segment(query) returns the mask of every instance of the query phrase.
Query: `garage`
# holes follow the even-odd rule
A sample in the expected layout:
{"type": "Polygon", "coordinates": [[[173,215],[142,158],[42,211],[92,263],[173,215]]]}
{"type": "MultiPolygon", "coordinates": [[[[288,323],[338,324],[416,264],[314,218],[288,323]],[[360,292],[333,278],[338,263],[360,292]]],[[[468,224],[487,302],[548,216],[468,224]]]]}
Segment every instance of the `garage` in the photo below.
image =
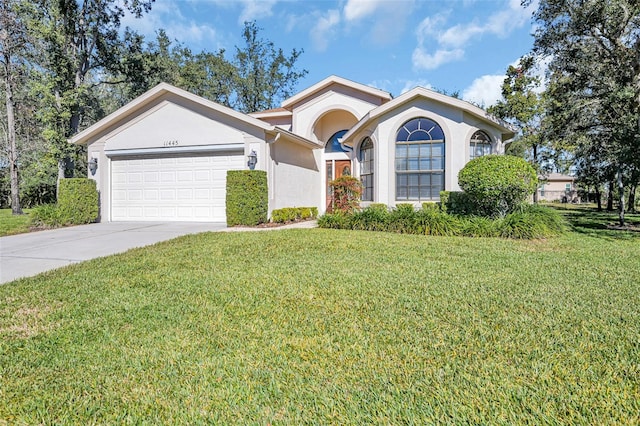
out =
{"type": "Polygon", "coordinates": [[[225,204],[226,190],[226,170],[243,170],[243,155],[230,153],[218,154],[207,154],[194,155],[131,157],[111,158],[111,221],[195,221],[224,222],[226,218],[225,204]]]}

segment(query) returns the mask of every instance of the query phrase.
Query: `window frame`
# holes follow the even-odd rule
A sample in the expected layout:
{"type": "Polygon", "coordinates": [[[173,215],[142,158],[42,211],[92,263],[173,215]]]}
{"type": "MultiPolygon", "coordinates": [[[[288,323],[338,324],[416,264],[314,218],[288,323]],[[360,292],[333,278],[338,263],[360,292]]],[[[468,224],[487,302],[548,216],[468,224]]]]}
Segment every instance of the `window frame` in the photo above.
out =
{"type": "Polygon", "coordinates": [[[446,139],[443,128],[433,119],[420,116],[408,120],[397,130],[394,149],[395,193],[395,201],[416,202],[440,200],[440,192],[445,189],[446,156],[446,139]]]}
{"type": "Polygon", "coordinates": [[[360,179],[363,185],[363,189],[361,197],[361,201],[365,201],[374,202],[374,194],[375,156],[374,143],[368,135],[361,142],[358,152],[358,159],[360,167],[360,179]],[[369,154],[369,158],[364,158],[365,154],[369,154]]]}
{"type": "Polygon", "coordinates": [[[493,151],[493,142],[491,138],[488,133],[482,130],[476,130],[472,135],[469,142],[469,161],[486,155],[490,155],[493,151]],[[483,147],[481,155],[476,155],[476,150],[479,145],[483,147]],[[482,135],[485,139],[480,138],[476,135],[482,135]],[[485,148],[488,148],[488,152],[485,152],[485,148]]]}

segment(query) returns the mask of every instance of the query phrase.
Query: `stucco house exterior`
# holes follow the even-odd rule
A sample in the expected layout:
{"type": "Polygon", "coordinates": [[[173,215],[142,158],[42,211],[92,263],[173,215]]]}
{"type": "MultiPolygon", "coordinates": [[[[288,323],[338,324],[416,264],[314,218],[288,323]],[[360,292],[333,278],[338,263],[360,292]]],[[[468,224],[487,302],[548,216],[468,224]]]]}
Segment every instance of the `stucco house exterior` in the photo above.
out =
{"type": "Polygon", "coordinates": [[[256,168],[267,172],[270,210],[286,207],[314,206],[324,213],[329,197],[328,182],[343,175],[352,175],[362,179],[365,188],[362,203],[385,203],[393,207],[396,203],[438,201],[440,190],[458,190],[457,175],[461,168],[475,156],[504,152],[505,143],[515,135],[511,128],[472,104],[419,87],[394,98],[387,92],[335,76],[331,76],[284,101],[280,108],[249,114],[242,113],[164,83],[159,85],[70,139],[70,143],[87,145],[89,163],[95,166],[89,176],[96,181],[100,196],[100,221],[225,221],[225,191],[227,170],[248,169],[248,157],[254,152],[257,158],[256,168]]]}
{"type": "Polygon", "coordinates": [[[551,173],[547,176],[541,178],[542,182],[538,189],[538,200],[543,201],[552,201],[575,202],[580,201],[575,184],[575,177],[573,176],[557,173],[551,173]]]}

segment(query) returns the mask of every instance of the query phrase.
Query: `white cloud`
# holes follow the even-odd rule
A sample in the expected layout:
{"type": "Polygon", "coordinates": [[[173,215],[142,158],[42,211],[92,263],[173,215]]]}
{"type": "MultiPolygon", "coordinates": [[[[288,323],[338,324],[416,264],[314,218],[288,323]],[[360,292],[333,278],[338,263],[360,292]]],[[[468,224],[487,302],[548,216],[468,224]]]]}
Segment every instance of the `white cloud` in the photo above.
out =
{"type": "Polygon", "coordinates": [[[326,12],[327,13],[318,17],[316,24],[312,29],[310,34],[315,47],[317,50],[322,51],[326,50],[330,39],[334,37],[336,26],[341,22],[340,11],[333,9],[326,12]]]}
{"type": "Polygon", "coordinates": [[[435,69],[446,63],[455,61],[461,59],[464,55],[464,50],[460,49],[447,50],[441,49],[432,54],[428,53],[424,48],[416,47],[413,52],[412,57],[412,61],[414,68],[428,70],[435,69]]]}
{"type": "Polygon", "coordinates": [[[149,13],[138,19],[128,12],[125,15],[122,21],[123,27],[128,26],[143,35],[149,41],[155,38],[156,32],[160,29],[164,29],[171,40],[178,40],[182,43],[193,45],[207,44],[202,49],[213,50],[212,46],[219,47],[219,35],[214,28],[207,25],[198,23],[193,20],[187,18],[181,13],[180,8],[174,0],[166,0],[166,1],[155,3],[149,13]]]}
{"type": "Polygon", "coordinates": [[[272,11],[273,6],[277,3],[277,0],[241,0],[243,7],[239,17],[238,22],[241,24],[247,21],[251,21],[256,19],[265,17],[272,16],[273,12],[272,11]]]}
{"type": "Polygon", "coordinates": [[[352,21],[361,19],[372,14],[382,5],[389,3],[388,0],[348,0],[343,10],[345,19],[348,21],[352,21]]]}
{"type": "Polygon", "coordinates": [[[427,80],[423,79],[419,79],[417,80],[404,80],[402,81],[404,84],[400,92],[400,94],[402,94],[414,88],[419,86],[425,88],[434,90],[433,89],[433,87],[427,80]]]}
{"type": "Polygon", "coordinates": [[[471,86],[464,90],[462,94],[463,99],[481,106],[486,107],[491,106],[501,99],[501,86],[505,79],[505,75],[485,75],[475,79],[472,83],[471,86]]]}
{"type": "Polygon", "coordinates": [[[537,1],[526,8],[522,7],[519,0],[510,0],[502,8],[481,22],[476,19],[470,22],[445,27],[450,15],[440,14],[423,20],[416,31],[417,43],[413,56],[413,63],[414,69],[434,69],[446,63],[455,61],[464,57],[464,48],[470,43],[486,34],[504,38],[516,29],[521,27],[530,21],[533,12],[537,6],[537,1]]]}

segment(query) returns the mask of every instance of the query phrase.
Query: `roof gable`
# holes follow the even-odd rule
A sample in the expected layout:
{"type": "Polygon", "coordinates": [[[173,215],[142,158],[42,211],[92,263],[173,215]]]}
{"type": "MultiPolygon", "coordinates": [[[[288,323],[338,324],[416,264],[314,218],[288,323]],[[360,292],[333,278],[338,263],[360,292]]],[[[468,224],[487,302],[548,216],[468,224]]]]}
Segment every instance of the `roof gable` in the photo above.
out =
{"type": "Polygon", "coordinates": [[[166,83],[161,83],[111,114],[70,138],[69,142],[76,144],[85,144],[90,140],[108,133],[125,124],[133,118],[138,117],[154,107],[166,97],[173,96],[190,103],[197,107],[230,117],[253,127],[267,131],[272,131],[274,127],[263,121],[201,97],[166,83]]]}
{"type": "Polygon", "coordinates": [[[415,88],[388,102],[373,109],[360,120],[343,138],[345,144],[350,145],[351,143],[350,139],[354,135],[361,129],[373,121],[390,112],[416,99],[426,99],[456,108],[477,118],[493,126],[501,131],[505,139],[513,138],[515,134],[515,130],[507,123],[491,115],[484,110],[468,102],[455,98],[421,87],[415,87],[415,88]]]}
{"type": "Polygon", "coordinates": [[[282,102],[282,108],[291,110],[295,105],[307,102],[313,99],[327,89],[334,85],[344,88],[351,91],[359,92],[369,97],[378,99],[380,104],[387,102],[393,97],[387,92],[333,75],[332,75],[306,89],[287,99],[282,102]]]}

